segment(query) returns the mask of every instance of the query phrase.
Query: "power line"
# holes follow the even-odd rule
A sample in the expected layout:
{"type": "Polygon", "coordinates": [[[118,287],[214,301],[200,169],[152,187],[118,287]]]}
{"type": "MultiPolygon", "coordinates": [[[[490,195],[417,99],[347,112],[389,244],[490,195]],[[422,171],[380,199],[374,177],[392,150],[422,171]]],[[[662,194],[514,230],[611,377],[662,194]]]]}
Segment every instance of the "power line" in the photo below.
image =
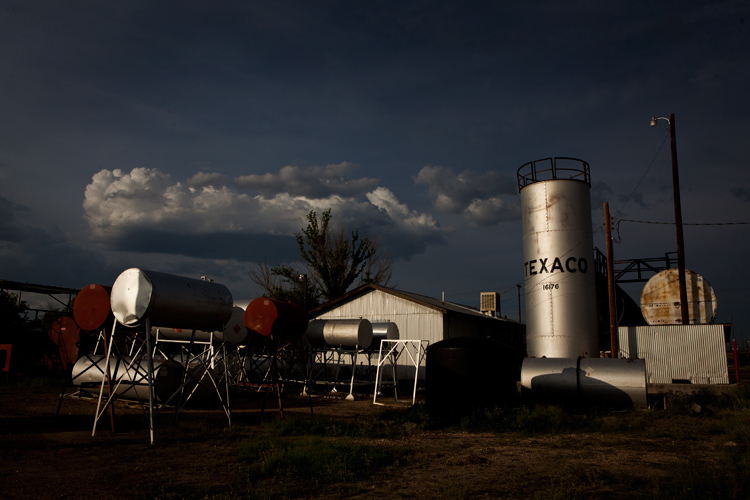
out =
{"type": "MultiPolygon", "coordinates": [[[[717,223],[683,223],[684,226],[713,226],[736,225],[746,225],[750,224],[750,222],[721,222],[717,223]]],[[[617,221],[623,222],[627,222],[647,224],[668,225],[675,225],[675,222],[669,222],[647,221],[639,220],[623,219],[621,218],[617,221]]]]}
{"type": "Polygon", "coordinates": [[[617,217],[625,208],[638,189],[650,170],[660,153],[666,141],[671,135],[667,134],[664,139],[654,157],[636,186],[625,201],[622,207],[618,211],[613,218],[617,218],[617,217]]]}

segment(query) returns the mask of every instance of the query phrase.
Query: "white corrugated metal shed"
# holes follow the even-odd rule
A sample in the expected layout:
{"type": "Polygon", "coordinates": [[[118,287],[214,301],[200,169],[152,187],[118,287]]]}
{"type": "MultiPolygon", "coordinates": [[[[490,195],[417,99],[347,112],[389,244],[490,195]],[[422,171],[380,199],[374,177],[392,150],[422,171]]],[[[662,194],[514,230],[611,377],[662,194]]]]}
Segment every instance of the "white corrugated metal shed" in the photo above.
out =
{"type": "Polygon", "coordinates": [[[649,384],[670,384],[676,381],[688,381],[693,384],[729,384],[725,339],[725,325],[719,324],[710,325],[659,325],[618,328],[619,356],[626,358],[640,358],[645,360],[647,379],[649,384]]]}
{"type": "Polygon", "coordinates": [[[310,319],[366,319],[372,322],[394,322],[398,327],[401,340],[427,340],[432,344],[448,338],[464,336],[490,337],[502,341],[515,348],[520,348],[525,326],[515,321],[489,316],[473,308],[413,293],[368,284],[351,291],[339,298],[310,311],[310,319]]]}

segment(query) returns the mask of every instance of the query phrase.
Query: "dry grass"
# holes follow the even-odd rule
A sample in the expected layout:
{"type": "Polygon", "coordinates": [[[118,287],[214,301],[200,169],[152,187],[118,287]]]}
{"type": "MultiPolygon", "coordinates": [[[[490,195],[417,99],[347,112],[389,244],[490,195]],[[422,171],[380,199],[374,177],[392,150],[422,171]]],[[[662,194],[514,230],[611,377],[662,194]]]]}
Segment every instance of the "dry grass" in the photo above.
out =
{"type": "Polygon", "coordinates": [[[212,499],[352,498],[357,499],[428,498],[444,499],[499,498],[557,499],[742,498],[750,497],[750,386],[729,395],[700,394],[690,398],[672,398],[668,411],[645,410],[619,413],[566,411],[552,406],[515,406],[482,410],[450,422],[431,412],[427,405],[374,407],[368,398],[355,401],[316,399],[312,416],[307,401],[288,397],[283,421],[270,409],[261,417],[257,404],[235,409],[231,431],[222,412],[185,411],[175,424],[170,415],[161,415],[155,445],[149,445],[143,414],[140,408],[117,406],[118,433],[113,434],[101,426],[95,438],[90,437],[95,402],[70,398],[63,401],[61,418],[54,417],[58,401],[54,388],[0,386],[0,472],[0,497],[7,499],[53,498],[212,499]]]}

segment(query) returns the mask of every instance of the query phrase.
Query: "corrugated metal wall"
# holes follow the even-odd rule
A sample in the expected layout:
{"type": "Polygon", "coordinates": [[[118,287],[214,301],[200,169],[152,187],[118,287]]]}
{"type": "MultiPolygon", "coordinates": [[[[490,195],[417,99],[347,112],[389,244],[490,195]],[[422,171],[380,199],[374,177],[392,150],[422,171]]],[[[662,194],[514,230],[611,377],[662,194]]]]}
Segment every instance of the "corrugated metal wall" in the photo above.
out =
{"type": "MultiPolygon", "coordinates": [[[[381,322],[390,321],[398,325],[400,340],[428,340],[430,344],[443,340],[444,319],[441,311],[412,302],[377,290],[375,290],[339,306],[334,309],[316,317],[316,319],[353,319],[362,318],[374,322],[381,322]]],[[[398,369],[401,374],[407,374],[412,377],[413,371],[403,369],[409,366],[408,357],[404,356],[398,361],[398,369]]],[[[424,377],[424,359],[420,371],[420,378],[424,377]]]]}
{"type": "Polygon", "coordinates": [[[657,325],[655,326],[623,327],[618,328],[619,356],[627,358],[640,358],[645,360],[647,377],[648,382],[654,384],[669,384],[675,381],[689,381],[694,384],[729,384],[724,329],[724,325],[657,325]]]}

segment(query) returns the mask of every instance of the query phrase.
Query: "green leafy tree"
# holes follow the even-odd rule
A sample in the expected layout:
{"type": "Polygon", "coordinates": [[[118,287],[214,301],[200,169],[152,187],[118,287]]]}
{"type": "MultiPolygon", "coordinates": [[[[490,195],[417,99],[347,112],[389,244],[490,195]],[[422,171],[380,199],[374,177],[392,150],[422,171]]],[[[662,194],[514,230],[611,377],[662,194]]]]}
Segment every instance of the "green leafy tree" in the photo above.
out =
{"type": "Polygon", "coordinates": [[[326,300],[332,300],[344,294],[358,278],[363,282],[385,285],[390,281],[392,270],[390,260],[376,240],[371,240],[365,233],[362,237],[357,229],[351,233],[351,239],[347,239],[345,227],[340,227],[335,229],[331,227],[331,209],[324,211],[319,222],[316,211],[311,210],[307,216],[308,226],[295,236],[301,256],[317,286],[326,300]]]}
{"type": "Polygon", "coordinates": [[[331,224],[331,210],[327,209],[322,215],[320,222],[314,210],[307,215],[308,225],[299,233],[295,235],[301,257],[305,266],[303,270],[287,265],[269,266],[267,261],[250,270],[250,278],[264,291],[262,295],[273,299],[291,302],[304,306],[309,310],[319,305],[324,300],[332,300],[344,294],[358,279],[360,283],[371,283],[386,286],[390,281],[392,273],[392,264],[388,255],[383,249],[378,240],[372,240],[367,235],[361,236],[358,230],[351,232],[351,239],[347,239],[345,227],[333,228],[331,224]]]}
{"type": "Polygon", "coordinates": [[[266,260],[255,268],[250,270],[251,280],[264,290],[263,296],[276,300],[295,303],[309,310],[321,304],[321,292],[307,276],[304,271],[300,271],[293,266],[281,265],[270,267],[266,260]]]}

